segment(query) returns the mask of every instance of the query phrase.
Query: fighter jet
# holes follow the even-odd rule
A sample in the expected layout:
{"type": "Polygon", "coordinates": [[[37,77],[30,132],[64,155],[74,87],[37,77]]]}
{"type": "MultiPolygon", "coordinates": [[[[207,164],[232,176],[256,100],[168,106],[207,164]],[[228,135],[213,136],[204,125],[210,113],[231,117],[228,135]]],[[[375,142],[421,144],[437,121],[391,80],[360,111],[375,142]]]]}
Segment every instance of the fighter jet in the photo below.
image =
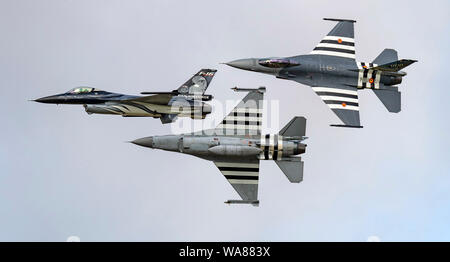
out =
{"type": "Polygon", "coordinates": [[[143,96],[128,95],[109,92],[90,87],[77,87],[65,93],[41,98],[34,100],[35,102],[54,104],[82,104],[88,114],[110,114],[121,115],[124,117],[148,117],[159,118],[163,124],[170,123],[176,121],[177,117],[190,117],[194,119],[204,119],[212,110],[211,105],[202,101],[209,101],[213,99],[213,95],[206,95],[205,92],[209,85],[217,70],[211,69],[202,69],[192,77],[178,89],[171,92],[142,92],[143,96]]]}
{"type": "Polygon", "coordinates": [[[337,21],[337,24],[309,54],[278,58],[273,57],[267,58],[255,58],[235,60],[224,64],[237,68],[273,75],[281,79],[291,80],[312,87],[313,91],[317,94],[340,119],[344,124],[332,125],[330,126],[351,127],[360,127],[359,104],[357,89],[372,89],[390,113],[398,113],[401,109],[401,95],[396,85],[400,84],[406,73],[400,70],[417,61],[406,59],[398,60],[397,50],[386,49],[372,62],[355,62],[354,23],[357,21],[352,20],[325,18],[323,20],[337,21]]]}
{"type": "Polygon", "coordinates": [[[305,139],[306,119],[303,117],[294,117],[278,134],[270,135],[261,135],[263,107],[263,95],[266,88],[252,89],[244,89],[234,88],[235,91],[249,91],[245,97],[223,120],[216,128],[178,135],[153,136],[141,138],[131,142],[140,146],[192,155],[207,160],[212,161],[242,199],[225,201],[229,204],[251,204],[255,206],[259,205],[258,195],[259,165],[260,160],[274,160],[291,183],[300,183],[303,178],[303,162],[298,155],[305,152],[306,145],[301,142],[305,139]]]}

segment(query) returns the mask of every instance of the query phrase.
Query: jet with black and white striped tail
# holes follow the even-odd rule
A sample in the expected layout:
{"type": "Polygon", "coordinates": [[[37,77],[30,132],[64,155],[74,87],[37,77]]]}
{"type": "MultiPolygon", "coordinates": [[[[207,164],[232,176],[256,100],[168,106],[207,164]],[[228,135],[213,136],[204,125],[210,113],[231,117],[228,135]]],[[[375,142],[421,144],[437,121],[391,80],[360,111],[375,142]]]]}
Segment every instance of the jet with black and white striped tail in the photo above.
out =
{"type": "Polygon", "coordinates": [[[292,184],[303,180],[303,162],[298,155],[305,152],[306,145],[301,142],[305,139],[306,119],[303,117],[295,117],[276,135],[261,135],[263,112],[263,96],[266,88],[252,89],[246,89],[232,88],[236,91],[250,91],[243,99],[223,120],[216,128],[178,135],[153,136],[141,138],[131,142],[140,146],[192,155],[207,160],[213,161],[225,178],[237,192],[242,199],[236,200],[229,200],[224,203],[231,204],[251,204],[255,206],[259,205],[258,195],[259,165],[260,160],[274,160],[292,184]]]}
{"type": "Polygon", "coordinates": [[[357,21],[351,20],[326,18],[323,20],[335,21],[339,23],[331,30],[309,54],[278,58],[259,58],[241,59],[225,63],[230,66],[241,69],[274,75],[278,78],[292,80],[305,85],[311,86],[316,93],[340,119],[345,124],[331,125],[343,127],[362,127],[360,123],[358,89],[372,89],[390,113],[398,113],[401,109],[401,95],[396,85],[400,84],[406,73],[399,70],[417,61],[405,59],[398,60],[397,53],[394,49],[385,49],[372,63],[356,62],[355,57],[354,24],[357,21]]]}
{"type": "Polygon", "coordinates": [[[213,69],[202,69],[193,76],[179,88],[170,92],[142,92],[143,96],[138,96],[114,93],[105,91],[90,87],[77,87],[65,93],[45,97],[33,100],[37,102],[52,104],[80,104],[84,106],[85,110],[88,114],[107,114],[120,115],[124,117],[148,117],[159,118],[163,124],[175,122],[178,117],[189,117],[195,119],[204,119],[206,115],[212,112],[212,106],[204,102],[212,100],[213,96],[204,94],[217,70],[213,69]]]}

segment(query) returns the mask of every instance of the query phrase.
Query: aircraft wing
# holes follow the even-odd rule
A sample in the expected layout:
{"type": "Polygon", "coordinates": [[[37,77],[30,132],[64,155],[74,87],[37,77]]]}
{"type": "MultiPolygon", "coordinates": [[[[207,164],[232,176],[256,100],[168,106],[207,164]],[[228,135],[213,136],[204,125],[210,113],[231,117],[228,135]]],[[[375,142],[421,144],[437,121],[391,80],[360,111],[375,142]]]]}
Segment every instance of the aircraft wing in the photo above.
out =
{"type": "Polygon", "coordinates": [[[328,84],[328,86],[313,86],[312,88],[314,91],[342,121],[346,125],[331,125],[334,126],[356,127],[360,128],[359,106],[357,89],[353,87],[337,84],[328,84]]]}
{"type": "MultiPolygon", "coordinates": [[[[241,101],[223,120],[216,128],[216,134],[222,133],[223,135],[242,136],[261,135],[262,122],[263,114],[263,100],[265,88],[260,88],[258,89],[248,89],[250,91],[241,101]]],[[[240,91],[246,91],[247,89],[234,89],[240,91]]]]}
{"type": "Polygon", "coordinates": [[[252,89],[232,88],[233,90],[241,92],[244,91],[249,91],[248,93],[240,102],[221,122],[216,128],[203,130],[192,133],[194,135],[210,135],[233,136],[241,136],[245,137],[254,136],[260,136],[261,134],[263,113],[263,102],[265,87],[261,87],[257,89],[252,89]]]}
{"type": "Polygon", "coordinates": [[[153,104],[162,105],[168,105],[169,102],[176,94],[170,92],[164,93],[161,92],[160,94],[156,94],[147,96],[143,96],[129,99],[123,101],[134,102],[140,102],[153,104]]]}
{"type": "MultiPolygon", "coordinates": [[[[345,19],[324,18],[324,20],[339,22],[333,28],[310,53],[311,55],[320,56],[322,61],[326,60],[335,63],[352,65],[354,67],[355,60],[354,23],[357,21],[345,19]]],[[[344,123],[346,125],[332,125],[335,126],[360,127],[359,107],[357,89],[352,87],[341,84],[337,84],[331,81],[324,83],[319,83],[315,86],[311,87],[319,96],[344,123]]]]}
{"type": "MultiPolygon", "coordinates": [[[[235,189],[242,199],[241,203],[258,204],[258,192],[259,170],[259,159],[244,159],[236,160],[224,159],[220,161],[214,161],[214,163],[234,189],[235,189]]],[[[230,203],[233,203],[231,199],[230,203]]]]}

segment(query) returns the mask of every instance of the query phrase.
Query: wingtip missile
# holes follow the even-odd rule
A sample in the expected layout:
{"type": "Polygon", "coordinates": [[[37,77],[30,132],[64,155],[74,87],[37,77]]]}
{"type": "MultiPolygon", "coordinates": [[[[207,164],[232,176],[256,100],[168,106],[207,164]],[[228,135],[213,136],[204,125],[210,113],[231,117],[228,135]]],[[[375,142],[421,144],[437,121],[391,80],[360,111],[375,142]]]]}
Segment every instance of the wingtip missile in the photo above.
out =
{"type": "Polygon", "coordinates": [[[202,68],[200,71],[215,72],[217,72],[217,69],[206,68],[202,68]]]}
{"type": "Polygon", "coordinates": [[[345,22],[349,22],[356,23],[356,20],[346,19],[330,18],[323,18],[323,20],[330,21],[345,22]]]}
{"type": "Polygon", "coordinates": [[[260,87],[256,89],[252,88],[242,88],[234,87],[230,89],[236,92],[246,92],[257,91],[261,93],[265,93],[266,92],[266,88],[264,87],[260,87]]]}
{"type": "Polygon", "coordinates": [[[254,206],[259,206],[259,200],[228,200],[223,203],[228,204],[250,204],[254,206]]]}
{"type": "Polygon", "coordinates": [[[340,127],[355,128],[363,128],[363,126],[357,125],[351,125],[335,124],[330,124],[331,127],[340,127]]]}

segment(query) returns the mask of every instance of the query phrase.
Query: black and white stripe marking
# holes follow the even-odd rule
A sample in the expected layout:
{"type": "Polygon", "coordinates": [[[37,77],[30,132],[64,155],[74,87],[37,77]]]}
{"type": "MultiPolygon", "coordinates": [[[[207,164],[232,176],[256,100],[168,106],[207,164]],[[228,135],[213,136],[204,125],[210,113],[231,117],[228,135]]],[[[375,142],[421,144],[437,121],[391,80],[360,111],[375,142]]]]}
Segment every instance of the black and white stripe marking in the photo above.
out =
{"type": "Polygon", "coordinates": [[[357,88],[379,89],[380,87],[381,71],[374,70],[370,69],[377,66],[377,64],[361,62],[357,64],[359,72],[358,77],[358,81],[357,88]]]}
{"type": "Polygon", "coordinates": [[[283,137],[279,135],[267,134],[265,136],[261,136],[260,148],[263,150],[259,158],[263,160],[280,160],[282,159],[283,149],[283,137]]]}
{"type": "Polygon", "coordinates": [[[253,163],[231,162],[214,162],[215,164],[228,181],[232,184],[258,184],[259,176],[259,163],[253,163]]]}
{"type": "Polygon", "coordinates": [[[217,125],[217,129],[223,129],[225,134],[234,134],[238,133],[249,134],[259,134],[261,130],[262,126],[262,109],[254,108],[236,108],[226,117],[225,117],[221,124],[217,125]]]}
{"type": "Polygon", "coordinates": [[[311,87],[327,105],[332,109],[337,109],[352,110],[359,111],[358,95],[356,90],[341,89],[337,88],[325,87],[311,87]]]}
{"type": "Polygon", "coordinates": [[[336,36],[325,36],[322,41],[309,53],[312,54],[325,55],[342,57],[346,58],[355,59],[355,54],[354,39],[352,38],[336,36]]]}

